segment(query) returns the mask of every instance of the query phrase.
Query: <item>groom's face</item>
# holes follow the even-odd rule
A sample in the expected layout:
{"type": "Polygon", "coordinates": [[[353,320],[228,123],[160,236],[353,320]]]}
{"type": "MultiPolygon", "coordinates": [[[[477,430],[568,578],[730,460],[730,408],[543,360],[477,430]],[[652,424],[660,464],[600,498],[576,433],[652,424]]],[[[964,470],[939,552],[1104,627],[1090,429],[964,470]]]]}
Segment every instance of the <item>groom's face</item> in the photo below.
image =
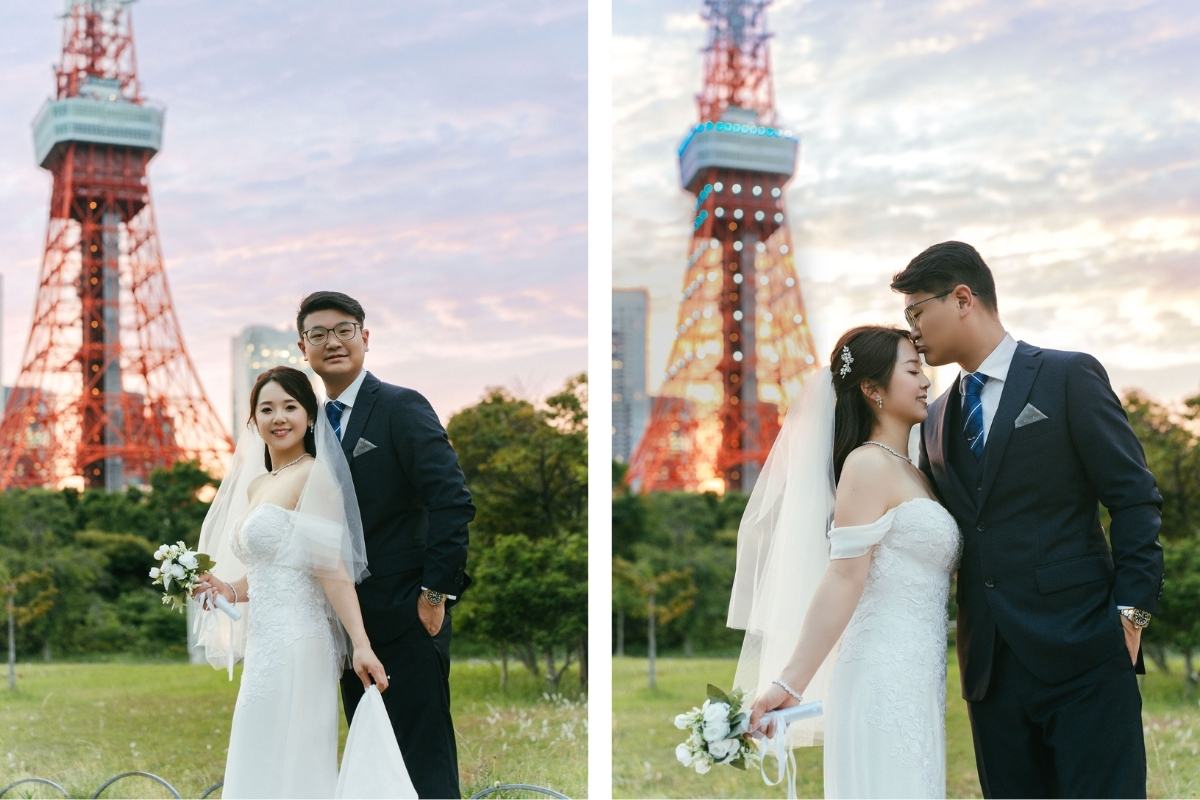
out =
{"type": "Polygon", "coordinates": [[[943,295],[939,297],[930,291],[903,296],[912,339],[919,353],[923,355],[926,363],[931,366],[941,366],[955,361],[954,348],[958,337],[956,305],[953,297],[943,295]]]}
{"type": "MultiPolygon", "coordinates": [[[[354,378],[362,369],[368,344],[369,331],[356,327],[354,334],[349,340],[342,340],[330,333],[323,345],[315,346],[301,338],[300,346],[314,371],[323,379],[354,378]]],[[[321,327],[332,332],[339,324],[348,323],[357,326],[357,319],[343,312],[335,310],[322,310],[309,313],[303,321],[303,329],[309,330],[315,327],[321,327]]]]}

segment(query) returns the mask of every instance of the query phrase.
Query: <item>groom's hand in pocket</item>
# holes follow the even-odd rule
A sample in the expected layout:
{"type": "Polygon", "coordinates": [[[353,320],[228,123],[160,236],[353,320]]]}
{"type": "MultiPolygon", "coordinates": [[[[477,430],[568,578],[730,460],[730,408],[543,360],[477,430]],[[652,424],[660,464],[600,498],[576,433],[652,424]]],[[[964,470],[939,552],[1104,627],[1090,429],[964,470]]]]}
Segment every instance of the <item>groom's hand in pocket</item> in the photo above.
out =
{"type": "Polygon", "coordinates": [[[421,623],[431,637],[437,635],[443,625],[445,616],[445,604],[441,603],[435,606],[429,603],[423,591],[418,596],[418,616],[421,623]]]}
{"type": "Polygon", "coordinates": [[[1137,664],[1137,658],[1140,647],[1140,639],[1142,630],[1135,625],[1132,621],[1125,617],[1120,616],[1126,644],[1131,658],[1131,662],[1137,664]]]}

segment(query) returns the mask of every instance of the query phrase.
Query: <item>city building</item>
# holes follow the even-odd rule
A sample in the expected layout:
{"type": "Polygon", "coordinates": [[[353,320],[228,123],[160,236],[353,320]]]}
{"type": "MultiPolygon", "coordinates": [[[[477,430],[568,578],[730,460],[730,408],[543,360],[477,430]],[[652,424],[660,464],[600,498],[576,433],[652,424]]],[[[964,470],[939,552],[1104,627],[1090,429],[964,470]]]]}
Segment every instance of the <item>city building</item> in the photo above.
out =
{"type": "Polygon", "coordinates": [[[612,373],[613,459],[627,463],[636,449],[646,427],[650,411],[650,399],[647,393],[647,326],[649,306],[648,293],[643,289],[617,289],[612,293],[612,373]]]}
{"type": "Polygon", "coordinates": [[[235,441],[245,427],[250,414],[250,393],[258,376],[264,371],[277,366],[289,366],[303,371],[309,378],[318,394],[324,393],[320,382],[312,371],[299,348],[298,342],[299,336],[293,329],[281,330],[265,326],[249,326],[231,340],[232,433],[235,441]]]}

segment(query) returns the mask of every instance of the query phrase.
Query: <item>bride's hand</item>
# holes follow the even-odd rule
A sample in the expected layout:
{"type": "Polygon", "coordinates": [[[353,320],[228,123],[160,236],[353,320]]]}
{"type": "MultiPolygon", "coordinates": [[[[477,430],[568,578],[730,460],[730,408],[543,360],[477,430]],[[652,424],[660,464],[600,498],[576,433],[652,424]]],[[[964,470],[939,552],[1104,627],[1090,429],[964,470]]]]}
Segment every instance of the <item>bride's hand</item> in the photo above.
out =
{"type": "Polygon", "coordinates": [[[384,667],[371,648],[367,647],[355,647],[352,664],[354,671],[363,682],[364,690],[370,687],[372,678],[382,694],[388,687],[388,678],[384,667]]]}
{"type": "MultiPolygon", "coordinates": [[[[748,730],[753,731],[757,730],[763,716],[766,712],[798,705],[798,701],[781,687],[776,684],[772,683],[765,691],[756,698],[751,710],[751,715],[748,730]]],[[[768,737],[772,735],[771,725],[763,731],[768,737]]]]}

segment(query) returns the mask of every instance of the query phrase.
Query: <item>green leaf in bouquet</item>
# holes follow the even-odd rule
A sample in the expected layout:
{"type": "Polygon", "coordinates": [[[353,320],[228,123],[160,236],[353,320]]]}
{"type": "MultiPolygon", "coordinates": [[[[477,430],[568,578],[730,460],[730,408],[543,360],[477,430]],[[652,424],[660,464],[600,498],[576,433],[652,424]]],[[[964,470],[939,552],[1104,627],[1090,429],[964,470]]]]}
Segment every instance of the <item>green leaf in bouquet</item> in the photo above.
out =
{"type": "Polygon", "coordinates": [[[712,684],[707,684],[707,696],[710,701],[715,702],[721,702],[732,706],[730,699],[724,691],[712,684]]]}
{"type": "Polygon", "coordinates": [[[210,572],[215,567],[216,563],[208,554],[198,553],[196,556],[198,572],[203,574],[210,572]]]}
{"type": "Polygon", "coordinates": [[[745,712],[741,712],[731,717],[730,722],[731,731],[730,736],[740,735],[749,731],[749,714],[745,712]]]}

